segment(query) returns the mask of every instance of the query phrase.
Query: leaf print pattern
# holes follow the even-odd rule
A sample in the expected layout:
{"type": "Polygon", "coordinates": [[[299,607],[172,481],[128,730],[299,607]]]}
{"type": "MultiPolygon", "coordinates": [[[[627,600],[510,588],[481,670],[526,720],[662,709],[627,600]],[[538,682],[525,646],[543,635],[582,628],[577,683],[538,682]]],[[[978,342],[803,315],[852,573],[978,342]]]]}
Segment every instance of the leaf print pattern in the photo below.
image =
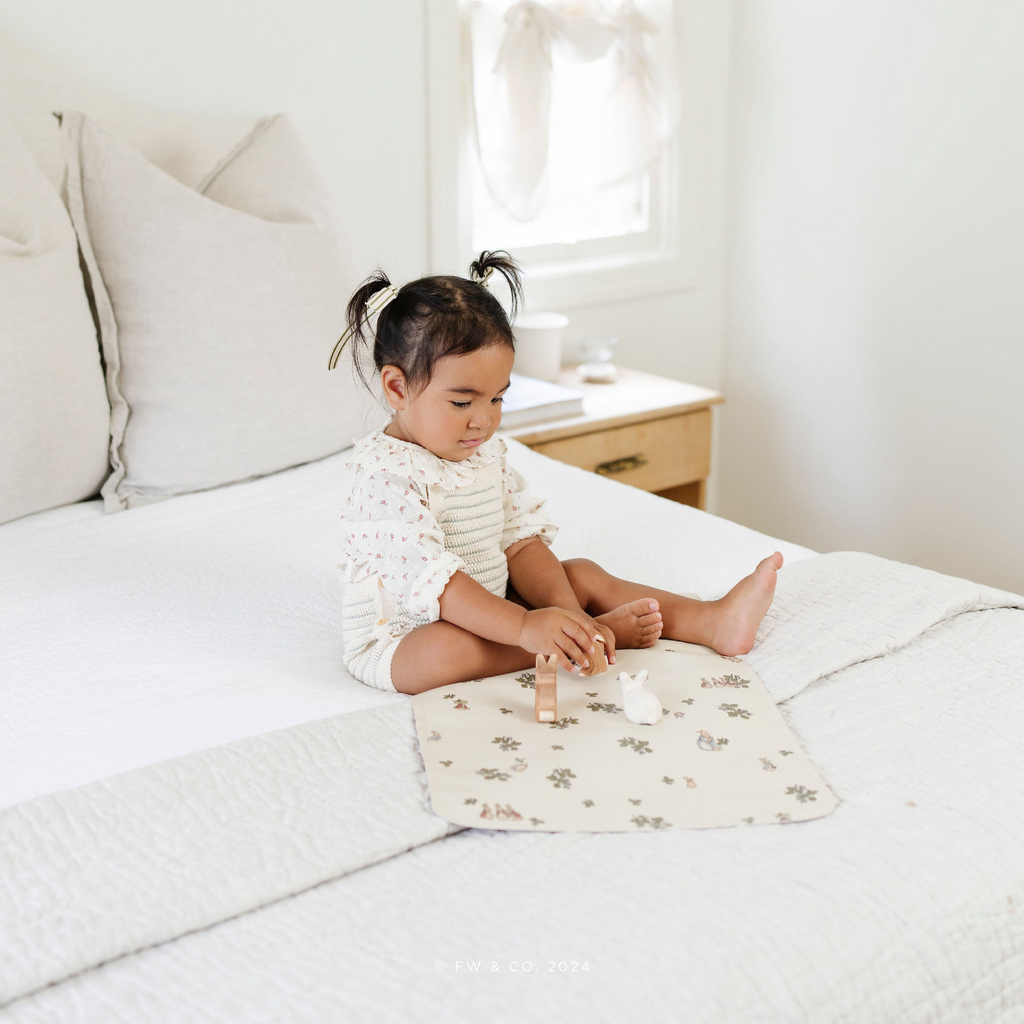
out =
{"type": "Polygon", "coordinates": [[[743,679],[735,674],[727,674],[720,677],[713,677],[709,679],[702,677],[701,682],[702,688],[720,687],[749,688],[750,681],[743,679]]]}
{"type": "Polygon", "coordinates": [[[513,713],[512,709],[508,709],[503,707],[499,709],[502,714],[508,714],[513,713]]]}
{"type": "Polygon", "coordinates": [[[517,750],[521,745],[521,741],[517,741],[507,736],[494,737],[492,744],[499,744],[499,749],[504,752],[517,750]]]}
{"type": "Polygon", "coordinates": [[[646,754],[653,753],[653,749],[650,746],[649,741],[643,740],[638,740],[634,737],[623,737],[619,742],[620,747],[629,747],[641,755],[646,754]]]}
{"type": "Polygon", "coordinates": [[[637,815],[630,819],[639,828],[663,829],[671,827],[671,823],[666,821],[661,817],[650,818],[642,815],[637,815]]]}
{"type": "Polygon", "coordinates": [[[475,773],[487,780],[491,780],[506,781],[511,777],[509,773],[501,771],[495,768],[482,768],[475,773]]]}
{"type": "Polygon", "coordinates": [[[572,784],[570,780],[577,777],[570,769],[564,768],[556,768],[550,776],[549,774],[546,778],[553,783],[554,788],[570,789],[572,784]]]}
{"type": "Polygon", "coordinates": [[[812,790],[802,785],[793,785],[786,788],[786,795],[794,795],[799,802],[804,803],[811,801],[816,801],[816,796],[817,790],[812,790]]]}
{"type": "Polygon", "coordinates": [[[664,775],[661,781],[666,784],[670,785],[674,784],[675,779],[664,775]]]}
{"type": "Polygon", "coordinates": [[[582,806],[589,808],[594,806],[594,800],[586,799],[582,801],[582,806]]]}
{"type": "Polygon", "coordinates": [[[532,816],[529,820],[531,824],[535,827],[539,825],[544,823],[544,820],[532,816]]]}
{"type": "Polygon", "coordinates": [[[642,802],[642,799],[638,798],[627,798],[629,802],[635,806],[639,806],[642,802]]]}
{"type": "Polygon", "coordinates": [[[535,689],[535,672],[526,672],[516,678],[516,681],[519,682],[522,688],[535,689]]]}
{"type": "Polygon", "coordinates": [[[549,729],[558,729],[562,730],[566,729],[571,725],[579,725],[579,719],[567,717],[568,718],[563,718],[549,725],[549,729]]]}
{"type": "Polygon", "coordinates": [[[718,706],[718,709],[726,712],[731,718],[739,717],[743,719],[749,719],[752,713],[745,709],[739,708],[737,704],[733,703],[723,703],[718,706]]]}
{"type": "Polygon", "coordinates": [[[601,704],[603,703],[592,702],[587,705],[588,709],[594,712],[603,712],[611,714],[615,714],[619,713],[623,710],[612,703],[601,704]]]}

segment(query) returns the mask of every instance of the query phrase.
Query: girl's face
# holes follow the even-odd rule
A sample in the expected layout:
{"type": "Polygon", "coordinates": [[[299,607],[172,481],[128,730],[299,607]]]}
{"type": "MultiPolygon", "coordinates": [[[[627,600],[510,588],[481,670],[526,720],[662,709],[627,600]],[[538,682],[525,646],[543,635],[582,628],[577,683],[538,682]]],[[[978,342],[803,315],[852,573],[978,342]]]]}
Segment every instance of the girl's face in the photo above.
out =
{"type": "Polygon", "coordinates": [[[504,344],[493,344],[464,355],[444,356],[435,363],[430,381],[416,389],[410,389],[403,373],[397,366],[385,366],[380,373],[385,396],[394,411],[394,418],[385,431],[388,435],[418,444],[445,460],[458,462],[469,458],[498,428],[501,416],[501,399],[508,387],[514,359],[514,352],[504,344]]]}

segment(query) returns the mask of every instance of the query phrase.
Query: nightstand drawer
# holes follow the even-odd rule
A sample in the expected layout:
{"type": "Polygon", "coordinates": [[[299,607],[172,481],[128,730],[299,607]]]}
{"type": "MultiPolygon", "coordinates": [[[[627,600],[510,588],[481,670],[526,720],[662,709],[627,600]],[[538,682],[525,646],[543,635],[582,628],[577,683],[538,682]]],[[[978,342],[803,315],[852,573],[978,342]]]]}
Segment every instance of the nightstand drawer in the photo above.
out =
{"type": "Polygon", "coordinates": [[[531,445],[533,449],[555,459],[649,491],[660,491],[706,478],[710,471],[710,453],[712,416],[709,409],[698,411],[531,445]]]}

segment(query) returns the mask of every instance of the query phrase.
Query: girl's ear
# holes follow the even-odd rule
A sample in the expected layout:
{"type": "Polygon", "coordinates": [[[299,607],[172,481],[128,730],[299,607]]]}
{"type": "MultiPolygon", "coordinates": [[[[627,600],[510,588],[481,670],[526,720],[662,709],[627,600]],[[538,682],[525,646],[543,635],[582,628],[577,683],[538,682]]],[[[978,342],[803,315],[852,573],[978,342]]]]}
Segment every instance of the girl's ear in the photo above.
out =
{"type": "Polygon", "coordinates": [[[386,365],[381,370],[381,383],[383,395],[392,409],[396,411],[405,410],[408,397],[408,386],[404,372],[399,367],[392,365],[386,365]]]}

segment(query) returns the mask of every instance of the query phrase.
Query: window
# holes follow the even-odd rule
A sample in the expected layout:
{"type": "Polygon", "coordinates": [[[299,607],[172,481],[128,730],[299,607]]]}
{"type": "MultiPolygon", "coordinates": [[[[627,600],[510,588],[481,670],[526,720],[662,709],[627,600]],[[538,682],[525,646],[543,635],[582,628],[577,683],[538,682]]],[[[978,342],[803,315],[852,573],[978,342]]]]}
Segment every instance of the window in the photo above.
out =
{"type": "MultiPolygon", "coordinates": [[[[697,218],[693,179],[683,158],[692,128],[670,102],[679,91],[681,16],[687,0],[637,0],[633,12],[657,31],[644,34],[643,42],[656,67],[665,100],[662,141],[648,159],[623,168],[623,152],[644,153],[642,141],[624,140],[631,122],[621,114],[637,107],[604,102],[618,80],[625,49],[618,40],[568,40],[551,32],[550,121],[527,127],[527,169],[536,176],[537,150],[546,169],[533,190],[529,172],[509,190],[509,150],[523,143],[523,118],[510,115],[501,75],[493,75],[508,29],[505,16],[514,0],[441,0],[428,6],[428,49],[433,263],[437,272],[463,272],[473,254],[483,249],[508,248],[525,267],[529,306],[563,308],[691,287],[697,218]]],[[[613,26],[630,11],[616,0],[594,1],[570,8],[605,12],[604,22],[613,26]]],[[[533,53],[534,69],[544,70],[544,55],[533,53]]],[[[519,4],[541,8],[540,16],[565,9],[519,4]]]]}

